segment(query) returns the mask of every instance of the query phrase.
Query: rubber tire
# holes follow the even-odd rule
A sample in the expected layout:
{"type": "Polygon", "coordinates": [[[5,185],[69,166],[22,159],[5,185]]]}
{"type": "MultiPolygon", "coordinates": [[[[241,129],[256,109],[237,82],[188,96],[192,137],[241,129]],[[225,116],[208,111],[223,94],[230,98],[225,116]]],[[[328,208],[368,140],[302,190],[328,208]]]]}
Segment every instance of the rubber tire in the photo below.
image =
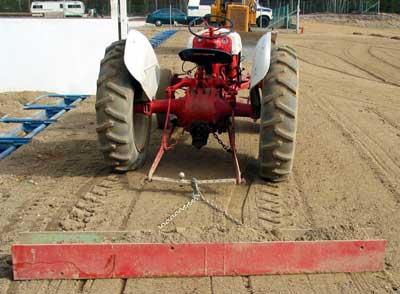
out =
{"type": "Polygon", "coordinates": [[[256,21],[257,26],[261,28],[266,28],[268,27],[270,22],[270,18],[267,16],[259,16],[256,21]]]}
{"type": "Polygon", "coordinates": [[[112,43],[106,50],[105,56],[101,63],[99,77],[97,83],[96,106],[96,117],[97,125],[96,129],[100,148],[108,164],[116,171],[122,171],[135,170],[143,165],[147,156],[151,129],[151,117],[142,115],[138,116],[135,115],[133,109],[134,102],[146,99],[140,86],[130,75],[124,63],[125,40],[112,43]]]}
{"type": "Polygon", "coordinates": [[[160,20],[156,20],[154,24],[156,25],[154,26],[161,27],[162,25],[162,21],[160,20]]]}
{"type": "MultiPolygon", "coordinates": [[[[159,85],[157,91],[156,96],[155,96],[157,100],[165,99],[169,98],[166,92],[166,88],[170,86],[173,76],[172,72],[170,69],[162,68],[160,70],[160,78],[159,85]]],[[[166,115],[165,113],[156,113],[157,125],[158,129],[163,129],[164,127],[166,115]]]]}
{"type": "Polygon", "coordinates": [[[297,125],[298,101],[298,88],[299,80],[297,55],[294,49],[287,46],[273,46],[271,53],[271,63],[270,68],[266,77],[263,81],[262,90],[260,121],[259,162],[259,173],[260,177],[274,181],[281,181],[286,180],[291,172],[293,164],[295,149],[297,125]]]}

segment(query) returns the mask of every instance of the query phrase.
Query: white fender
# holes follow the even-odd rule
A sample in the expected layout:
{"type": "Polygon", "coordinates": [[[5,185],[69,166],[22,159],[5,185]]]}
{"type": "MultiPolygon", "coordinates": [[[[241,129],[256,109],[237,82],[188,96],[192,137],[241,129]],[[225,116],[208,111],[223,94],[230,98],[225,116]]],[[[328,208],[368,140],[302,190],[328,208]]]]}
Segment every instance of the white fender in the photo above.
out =
{"type": "Polygon", "coordinates": [[[256,86],[264,79],[267,74],[270,67],[271,55],[271,33],[269,32],[265,34],[258,42],[255,49],[255,53],[253,58],[253,62],[251,75],[251,79],[250,90],[256,86]]]}
{"type": "Polygon", "coordinates": [[[144,92],[150,101],[155,97],[158,88],[160,76],[160,67],[155,53],[148,39],[141,33],[135,30],[130,30],[127,37],[124,55],[124,62],[129,72],[136,81],[141,85],[144,92]]]}

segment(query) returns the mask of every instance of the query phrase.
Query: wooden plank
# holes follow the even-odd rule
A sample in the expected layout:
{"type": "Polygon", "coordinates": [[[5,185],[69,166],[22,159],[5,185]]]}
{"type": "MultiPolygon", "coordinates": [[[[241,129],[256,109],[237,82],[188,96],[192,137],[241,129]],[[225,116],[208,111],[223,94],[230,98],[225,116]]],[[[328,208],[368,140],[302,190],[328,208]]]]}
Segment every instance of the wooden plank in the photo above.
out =
{"type": "Polygon", "coordinates": [[[345,241],[312,241],[290,242],[248,242],[226,243],[184,243],[170,244],[164,243],[74,244],[29,244],[12,246],[12,251],[14,279],[18,280],[33,279],[80,279],[103,278],[155,277],[170,276],[221,276],[276,274],[343,272],[379,271],[383,269],[383,261],[386,244],[386,240],[347,240],[345,241]]]}

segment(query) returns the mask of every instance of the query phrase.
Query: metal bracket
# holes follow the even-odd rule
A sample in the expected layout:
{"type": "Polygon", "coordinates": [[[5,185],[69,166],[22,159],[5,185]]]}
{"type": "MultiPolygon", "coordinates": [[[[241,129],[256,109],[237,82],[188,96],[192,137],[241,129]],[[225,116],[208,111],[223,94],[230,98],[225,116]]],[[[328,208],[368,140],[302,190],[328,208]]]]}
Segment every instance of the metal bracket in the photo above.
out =
{"type": "Polygon", "coordinates": [[[0,123],[6,123],[21,124],[9,132],[4,134],[0,134],[0,160],[8,156],[19,147],[30,142],[33,137],[39,133],[49,125],[57,121],[58,118],[68,111],[76,107],[77,104],[89,97],[88,95],[72,95],[48,94],[47,95],[43,95],[36,98],[32,101],[24,105],[23,110],[43,110],[34,114],[34,117],[16,118],[9,117],[7,115],[0,118],[0,123]],[[39,104],[40,100],[45,98],[48,99],[59,99],[53,104],[39,104]]]}

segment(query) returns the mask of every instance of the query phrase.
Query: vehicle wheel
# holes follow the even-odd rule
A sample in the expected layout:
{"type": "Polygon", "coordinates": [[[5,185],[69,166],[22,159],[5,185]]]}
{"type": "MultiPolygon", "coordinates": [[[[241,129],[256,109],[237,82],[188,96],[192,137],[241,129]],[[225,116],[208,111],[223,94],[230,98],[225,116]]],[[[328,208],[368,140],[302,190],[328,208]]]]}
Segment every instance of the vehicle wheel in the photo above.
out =
{"type": "Polygon", "coordinates": [[[267,28],[269,26],[270,20],[268,16],[260,16],[256,21],[257,26],[263,28],[267,28]]]}
{"type": "Polygon", "coordinates": [[[268,73],[263,82],[262,91],[260,121],[259,162],[259,175],[263,178],[275,181],[282,181],[287,179],[292,169],[294,156],[297,125],[298,85],[299,80],[297,55],[294,49],[287,46],[276,47],[275,45],[271,52],[271,65],[268,73]]]}
{"type": "Polygon", "coordinates": [[[97,83],[96,106],[96,117],[97,125],[96,130],[98,134],[100,149],[109,165],[118,171],[134,170],[142,166],[146,159],[149,143],[151,124],[151,117],[143,114],[138,114],[133,111],[133,107],[134,103],[142,101],[146,99],[140,86],[130,75],[124,63],[124,58],[125,40],[112,43],[106,50],[105,56],[101,62],[99,77],[97,83]]]}
{"type": "Polygon", "coordinates": [[[160,20],[156,20],[155,22],[155,26],[160,27],[162,26],[162,21],[160,20]]]}
{"type": "MultiPolygon", "coordinates": [[[[155,97],[156,97],[157,100],[165,99],[169,98],[166,92],[166,88],[171,85],[171,83],[173,76],[172,72],[170,69],[162,68],[160,70],[160,79],[158,89],[155,97]]],[[[159,129],[163,129],[165,123],[166,113],[156,113],[157,123],[157,125],[159,129]]]]}

